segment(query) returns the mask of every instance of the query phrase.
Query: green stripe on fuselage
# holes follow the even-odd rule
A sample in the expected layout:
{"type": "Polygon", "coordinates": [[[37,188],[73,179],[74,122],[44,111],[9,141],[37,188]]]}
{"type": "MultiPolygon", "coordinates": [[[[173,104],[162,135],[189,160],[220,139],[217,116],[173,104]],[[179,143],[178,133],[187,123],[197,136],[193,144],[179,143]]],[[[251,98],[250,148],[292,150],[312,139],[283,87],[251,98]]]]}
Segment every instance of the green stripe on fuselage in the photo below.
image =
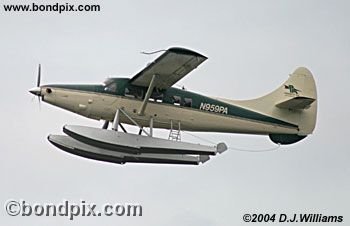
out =
{"type": "MultiPolygon", "coordinates": [[[[262,114],[237,106],[208,97],[182,89],[173,88],[169,88],[165,90],[154,90],[152,97],[156,98],[162,96],[162,103],[154,102],[160,104],[169,104],[174,105],[174,96],[181,97],[181,104],[176,107],[190,108],[198,110],[202,110],[209,113],[235,117],[280,125],[290,127],[297,128],[297,125],[290,123],[262,114]],[[185,100],[191,100],[191,106],[184,106],[185,100]]],[[[124,96],[131,97],[131,95],[125,95],[126,90],[137,92],[142,95],[138,95],[137,99],[141,100],[147,91],[147,87],[140,87],[129,84],[129,78],[113,78],[108,80],[117,84],[116,91],[111,91],[104,85],[82,85],[78,84],[68,85],[46,85],[41,87],[47,87],[67,89],[80,91],[89,92],[119,96],[124,96]]]]}

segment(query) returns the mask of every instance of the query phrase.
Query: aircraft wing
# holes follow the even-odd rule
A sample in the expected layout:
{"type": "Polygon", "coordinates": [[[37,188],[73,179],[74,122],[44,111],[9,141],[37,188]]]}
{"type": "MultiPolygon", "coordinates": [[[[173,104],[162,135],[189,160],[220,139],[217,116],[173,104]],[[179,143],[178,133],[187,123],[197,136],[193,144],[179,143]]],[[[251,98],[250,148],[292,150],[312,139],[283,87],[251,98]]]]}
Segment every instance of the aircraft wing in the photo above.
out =
{"type": "Polygon", "coordinates": [[[131,84],[139,86],[149,87],[150,84],[154,75],[156,76],[154,83],[154,88],[165,89],[170,87],[198,66],[208,58],[198,53],[188,49],[176,47],[174,47],[167,50],[160,56],[133,77],[130,81],[131,84]]]}

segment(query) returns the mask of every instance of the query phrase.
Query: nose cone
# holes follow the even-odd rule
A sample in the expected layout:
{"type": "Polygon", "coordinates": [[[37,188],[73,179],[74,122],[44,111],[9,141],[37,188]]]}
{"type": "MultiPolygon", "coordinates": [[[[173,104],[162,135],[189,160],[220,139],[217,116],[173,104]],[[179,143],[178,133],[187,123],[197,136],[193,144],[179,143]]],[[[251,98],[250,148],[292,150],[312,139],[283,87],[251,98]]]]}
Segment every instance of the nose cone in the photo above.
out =
{"type": "Polygon", "coordinates": [[[41,88],[39,87],[35,87],[31,89],[28,91],[34,95],[39,96],[41,95],[41,88]]]}

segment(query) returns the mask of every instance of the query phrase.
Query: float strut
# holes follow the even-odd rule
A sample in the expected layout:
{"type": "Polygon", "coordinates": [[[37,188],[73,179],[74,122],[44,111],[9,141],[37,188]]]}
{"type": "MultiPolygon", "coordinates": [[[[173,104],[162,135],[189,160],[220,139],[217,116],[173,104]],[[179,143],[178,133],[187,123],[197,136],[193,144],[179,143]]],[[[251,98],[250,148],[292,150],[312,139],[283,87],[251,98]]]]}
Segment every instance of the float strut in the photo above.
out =
{"type": "Polygon", "coordinates": [[[153,135],[153,117],[151,117],[150,120],[150,134],[149,132],[151,138],[153,135]]]}
{"type": "Polygon", "coordinates": [[[113,122],[112,126],[112,130],[118,131],[119,119],[120,109],[117,109],[116,112],[113,122]]]}
{"type": "Polygon", "coordinates": [[[102,129],[108,129],[109,123],[108,119],[107,121],[106,119],[103,125],[102,129]]]}

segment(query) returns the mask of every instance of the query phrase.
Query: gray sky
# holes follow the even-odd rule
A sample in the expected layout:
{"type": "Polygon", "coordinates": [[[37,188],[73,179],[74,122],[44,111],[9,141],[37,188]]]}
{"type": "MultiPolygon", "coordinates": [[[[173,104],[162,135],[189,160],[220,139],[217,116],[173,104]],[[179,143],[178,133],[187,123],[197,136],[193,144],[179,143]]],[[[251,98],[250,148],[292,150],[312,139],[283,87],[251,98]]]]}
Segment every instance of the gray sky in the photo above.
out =
{"type": "MultiPolygon", "coordinates": [[[[2,117],[0,178],[1,178],[0,202],[1,206],[9,199],[23,199],[30,203],[61,202],[64,198],[76,203],[81,199],[98,204],[109,203],[137,202],[143,204],[144,216],[139,218],[117,217],[77,217],[73,222],[64,217],[9,217],[2,208],[0,220],[1,225],[164,225],[172,226],[215,225],[250,225],[242,221],[243,213],[320,213],[324,215],[343,215],[347,223],[350,218],[350,186],[349,119],[350,111],[348,96],[350,61],[350,5],[348,1],[218,1],[114,1],[100,1],[102,11],[97,13],[6,13],[0,8],[0,60],[2,117]],[[122,166],[89,160],[71,155],[61,151],[49,144],[46,138],[49,133],[61,133],[63,124],[73,124],[101,126],[101,122],[93,121],[43,103],[40,111],[37,103],[27,91],[35,85],[37,64],[42,63],[42,83],[99,83],[109,76],[131,77],[157,56],[145,56],[138,52],[163,49],[172,46],[188,47],[210,57],[207,61],[179,83],[188,89],[212,96],[218,96],[235,99],[248,99],[263,95],[280,85],[297,66],[306,66],[314,73],[318,89],[319,105],[317,126],[314,134],[296,145],[280,148],[277,152],[253,153],[229,151],[198,167],[184,166],[126,165],[122,166]]],[[[272,144],[267,137],[226,134],[201,134],[202,137],[217,141],[224,141],[231,146],[252,149],[270,148],[272,144]]],[[[186,141],[199,142],[195,138],[185,135],[186,141]]],[[[165,136],[164,132],[158,131],[159,135],[165,136]]],[[[9,4],[15,1],[1,1],[9,4]]]]}

